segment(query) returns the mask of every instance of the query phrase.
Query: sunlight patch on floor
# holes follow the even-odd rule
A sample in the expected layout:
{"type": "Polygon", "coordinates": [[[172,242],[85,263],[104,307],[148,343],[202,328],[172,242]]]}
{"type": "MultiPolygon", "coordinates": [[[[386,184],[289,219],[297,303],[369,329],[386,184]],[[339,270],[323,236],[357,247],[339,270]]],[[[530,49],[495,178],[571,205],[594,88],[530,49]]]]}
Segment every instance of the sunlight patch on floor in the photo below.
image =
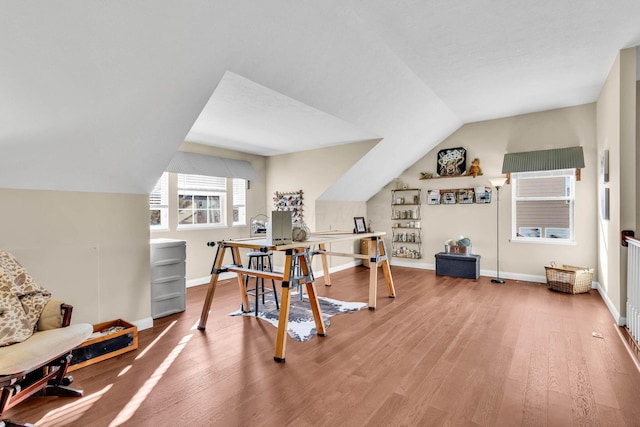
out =
{"type": "Polygon", "coordinates": [[[109,425],[109,427],[116,427],[124,424],[130,419],[147,397],[184,348],[189,341],[193,337],[193,333],[184,337],[180,342],[167,356],[141,388],[137,392],[109,425]]]}
{"type": "Polygon", "coordinates": [[[178,322],[174,320],[171,324],[166,327],[154,340],[151,344],[150,344],[142,351],[136,356],[135,360],[138,360],[142,358],[170,329],[178,322]]]}
{"type": "Polygon", "coordinates": [[[99,391],[90,395],[83,397],[68,404],[55,409],[49,412],[41,419],[35,423],[37,426],[42,427],[68,425],[72,422],[78,420],[106,393],[110,390],[113,385],[112,383],[99,391]]]}
{"type": "Polygon", "coordinates": [[[116,376],[120,377],[125,375],[128,371],[132,369],[132,365],[128,365],[120,371],[120,373],[116,376]]]}

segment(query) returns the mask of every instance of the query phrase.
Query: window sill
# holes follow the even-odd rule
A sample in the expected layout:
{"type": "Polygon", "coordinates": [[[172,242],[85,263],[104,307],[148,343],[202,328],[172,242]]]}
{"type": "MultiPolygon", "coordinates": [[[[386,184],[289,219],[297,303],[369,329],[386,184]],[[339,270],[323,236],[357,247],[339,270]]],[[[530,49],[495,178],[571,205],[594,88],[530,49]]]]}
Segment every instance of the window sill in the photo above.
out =
{"type": "Polygon", "coordinates": [[[519,237],[517,238],[511,238],[510,241],[512,243],[537,244],[555,245],[568,246],[575,246],[577,242],[570,240],[562,239],[540,238],[525,238],[519,237]]]}
{"type": "Polygon", "coordinates": [[[207,224],[196,224],[192,225],[178,225],[176,230],[179,231],[192,231],[216,229],[225,229],[229,228],[225,225],[207,224]]]}

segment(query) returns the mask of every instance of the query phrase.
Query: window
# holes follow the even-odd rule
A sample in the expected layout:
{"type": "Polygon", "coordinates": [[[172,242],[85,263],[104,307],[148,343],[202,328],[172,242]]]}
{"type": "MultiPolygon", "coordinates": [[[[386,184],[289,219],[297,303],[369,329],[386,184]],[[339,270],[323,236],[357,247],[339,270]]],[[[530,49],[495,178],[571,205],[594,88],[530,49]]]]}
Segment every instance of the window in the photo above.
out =
{"type": "Polygon", "coordinates": [[[168,173],[164,172],[154,187],[149,197],[150,215],[150,229],[154,231],[163,230],[169,230],[168,221],[168,173]]]}
{"type": "Polygon", "coordinates": [[[233,225],[246,225],[246,180],[242,179],[233,179],[233,225]]]}
{"type": "Polygon", "coordinates": [[[178,227],[199,227],[226,226],[225,210],[226,208],[226,178],[184,174],[178,174],[178,227]]]}
{"type": "Polygon", "coordinates": [[[550,243],[573,242],[574,236],[575,169],[570,169],[550,171],[511,173],[512,185],[512,241],[530,241],[550,243]]]}

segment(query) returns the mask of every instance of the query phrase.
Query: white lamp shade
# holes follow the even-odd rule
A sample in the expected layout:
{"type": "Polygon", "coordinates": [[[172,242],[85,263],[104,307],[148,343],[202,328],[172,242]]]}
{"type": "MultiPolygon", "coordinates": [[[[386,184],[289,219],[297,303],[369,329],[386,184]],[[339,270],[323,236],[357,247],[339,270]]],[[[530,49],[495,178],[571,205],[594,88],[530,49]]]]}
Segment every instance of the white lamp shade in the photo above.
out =
{"type": "Polygon", "coordinates": [[[495,178],[489,178],[491,185],[497,188],[499,188],[503,186],[506,182],[506,177],[499,177],[495,178]]]}

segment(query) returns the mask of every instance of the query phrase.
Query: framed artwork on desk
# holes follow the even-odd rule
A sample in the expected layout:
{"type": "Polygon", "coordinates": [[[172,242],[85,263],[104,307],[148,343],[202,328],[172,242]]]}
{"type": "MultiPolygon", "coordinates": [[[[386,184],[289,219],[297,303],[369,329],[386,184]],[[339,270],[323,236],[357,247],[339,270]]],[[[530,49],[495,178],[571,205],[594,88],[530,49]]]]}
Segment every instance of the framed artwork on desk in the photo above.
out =
{"type": "Polygon", "coordinates": [[[354,230],[356,234],[365,233],[367,232],[366,224],[365,222],[365,218],[363,217],[354,217],[355,228],[354,230]]]}

